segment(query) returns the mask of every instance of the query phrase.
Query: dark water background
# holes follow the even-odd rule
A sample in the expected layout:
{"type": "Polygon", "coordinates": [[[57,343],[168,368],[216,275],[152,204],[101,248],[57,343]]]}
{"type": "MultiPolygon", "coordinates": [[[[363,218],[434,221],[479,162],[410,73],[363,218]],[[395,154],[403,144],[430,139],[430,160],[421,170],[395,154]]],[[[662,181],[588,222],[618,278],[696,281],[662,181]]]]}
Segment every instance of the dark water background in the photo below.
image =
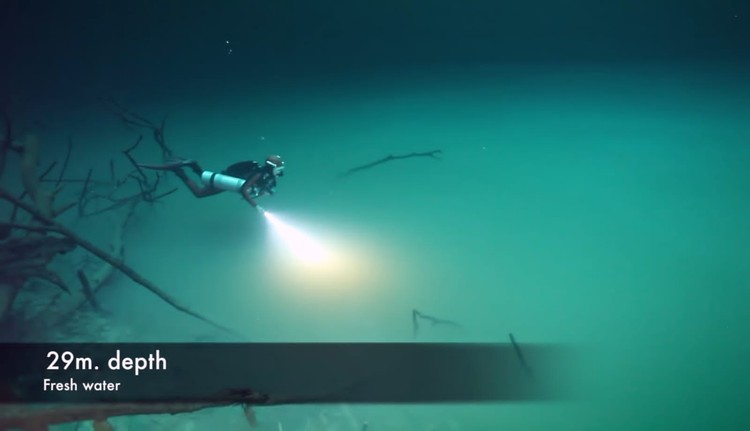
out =
{"type": "Polygon", "coordinates": [[[533,64],[553,71],[558,66],[595,61],[619,64],[684,62],[695,66],[708,63],[735,64],[746,62],[750,35],[747,23],[750,8],[746,2],[735,0],[704,1],[602,2],[593,0],[508,2],[492,1],[451,2],[447,1],[225,1],[221,2],[75,1],[3,1],[6,55],[12,93],[27,98],[98,96],[115,92],[148,97],[199,91],[229,91],[237,86],[296,85],[318,78],[338,79],[351,73],[387,69],[403,70],[417,66],[470,68],[478,64],[533,64]],[[227,39],[233,52],[228,55],[227,39]]]}

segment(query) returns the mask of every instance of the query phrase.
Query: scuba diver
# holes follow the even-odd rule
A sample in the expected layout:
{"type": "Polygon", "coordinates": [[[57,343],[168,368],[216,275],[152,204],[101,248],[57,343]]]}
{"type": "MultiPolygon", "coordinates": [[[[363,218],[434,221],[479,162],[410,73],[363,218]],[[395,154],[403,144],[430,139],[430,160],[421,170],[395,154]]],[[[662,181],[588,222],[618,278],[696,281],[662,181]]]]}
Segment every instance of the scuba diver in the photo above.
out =
{"type": "Polygon", "coordinates": [[[143,168],[159,170],[169,170],[179,177],[197,198],[202,198],[215,195],[227,191],[239,192],[247,202],[260,212],[265,211],[254,200],[263,195],[271,195],[275,193],[276,179],[284,174],[284,163],[280,156],[272,155],[267,157],[263,166],[255,161],[243,161],[231,165],[221,172],[204,171],[197,162],[192,160],[180,160],[162,165],[154,165],[138,164],[143,168]],[[198,185],[185,174],[184,168],[188,168],[201,178],[203,185],[198,185]]]}

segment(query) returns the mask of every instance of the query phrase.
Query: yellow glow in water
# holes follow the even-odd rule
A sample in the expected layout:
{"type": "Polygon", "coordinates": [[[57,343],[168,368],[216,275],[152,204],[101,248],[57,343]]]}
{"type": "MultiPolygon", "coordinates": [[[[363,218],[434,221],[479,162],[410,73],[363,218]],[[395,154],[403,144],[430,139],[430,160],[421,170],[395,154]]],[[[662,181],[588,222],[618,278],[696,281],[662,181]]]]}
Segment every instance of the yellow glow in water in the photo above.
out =
{"type": "Polygon", "coordinates": [[[263,213],[270,227],[270,247],[267,251],[268,273],[272,278],[278,292],[288,292],[299,300],[312,300],[301,292],[311,293],[317,301],[327,298],[340,298],[345,291],[358,296],[365,295],[385,273],[382,260],[370,239],[353,235],[352,230],[337,224],[333,230],[320,227],[316,229],[310,226],[289,222],[285,218],[267,212],[263,213]]]}
{"type": "Polygon", "coordinates": [[[322,264],[330,258],[330,253],[323,245],[301,231],[285,223],[269,212],[264,212],[264,215],[272,226],[275,232],[283,242],[288,249],[292,253],[302,262],[310,264],[322,264]]]}

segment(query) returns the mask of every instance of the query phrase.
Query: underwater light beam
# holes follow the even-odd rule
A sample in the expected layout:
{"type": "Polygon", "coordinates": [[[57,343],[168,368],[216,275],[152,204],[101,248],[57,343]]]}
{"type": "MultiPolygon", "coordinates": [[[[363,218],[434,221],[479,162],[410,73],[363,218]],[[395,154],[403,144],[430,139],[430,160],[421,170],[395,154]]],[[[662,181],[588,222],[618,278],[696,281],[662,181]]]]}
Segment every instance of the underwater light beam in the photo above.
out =
{"type": "Polygon", "coordinates": [[[328,257],[328,253],[324,247],[313,239],[301,231],[280,220],[279,218],[265,210],[263,214],[266,219],[274,230],[281,238],[292,252],[300,259],[308,263],[319,263],[323,261],[328,257]]]}

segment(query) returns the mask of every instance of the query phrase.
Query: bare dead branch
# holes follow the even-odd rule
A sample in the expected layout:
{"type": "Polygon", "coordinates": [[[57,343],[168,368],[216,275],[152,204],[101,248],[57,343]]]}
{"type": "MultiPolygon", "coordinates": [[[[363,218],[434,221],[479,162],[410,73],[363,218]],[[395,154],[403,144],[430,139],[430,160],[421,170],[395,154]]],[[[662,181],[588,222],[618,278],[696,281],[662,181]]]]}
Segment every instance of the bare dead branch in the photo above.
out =
{"type": "Polygon", "coordinates": [[[142,136],[139,135],[135,143],[131,146],[123,151],[123,153],[136,170],[138,174],[143,181],[147,181],[147,176],[139,165],[132,156],[131,153],[138,147],[142,140],[142,136]]]}
{"type": "Polygon", "coordinates": [[[155,173],[155,179],[153,183],[149,183],[148,177],[140,165],[131,154],[138,146],[142,142],[142,137],[139,136],[135,143],[130,147],[123,151],[124,154],[134,168],[137,175],[134,174],[128,175],[132,178],[137,181],[140,191],[140,195],[143,200],[147,202],[153,202],[177,191],[177,187],[168,191],[155,196],[154,194],[157,190],[162,177],[160,173],[155,173]]]}
{"type": "MultiPolygon", "coordinates": [[[[121,221],[114,226],[113,237],[110,246],[112,256],[117,259],[122,260],[124,255],[124,233],[131,219],[135,215],[136,202],[133,201],[121,221]]],[[[107,285],[116,270],[112,265],[102,261],[98,268],[89,272],[86,278],[89,283],[92,297],[95,297],[100,290],[107,285]]],[[[83,307],[91,302],[85,297],[77,301],[77,305],[70,307],[68,311],[59,316],[55,321],[50,323],[54,326],[64,325],[71,317],[83,309],[83,307]]],[[[38,317],[51,314],[49,310],[53,308],[62,296],[58,294],[51,299],[46,308],[40,311],[38,317]]]]}
{"type": "Polygon", "coordinates": [[[85,187],[80,197],[79,210],[80,216],[87,217],[115,210],[131,203],[144,202],[153,203],[177,191],[177,187],[158,194],[162,173],[156,173],[152,181],[132,155],[132,152],[138,148],[143,138],[139,135],[133,144],[122,152],[134,169],[120,180],[114,180],[114,164],[110,162],[110,175],[113,179],[110,192],[103,194],[91,194],[89,189],[85,187]],[[122,197],[117,196],[119,189],[130,179],[138,186],[139,192],[122,197]],[[93,211],[86,211],[90,203],[96,201],[107,201],[106,205],[93,211]]]}
{"type": "Polygon", "coordinates": [[[56,209],[54,214],[55,216],[56,217],[61,215],[69,210],[73,208],[77,205],[77,202],[73,201],[65,205],[56,209]]]}
{"type": "Polygon", "coordinates": [[[516,355],[522,367],[529,378],[533,378],[533,373],[531,368],[528,364],[524,356],[520,347],[512,333],[509,333],[509,337],[512,345],[514,349],[516,355]]]}
{"type": "Polygon", "coordinates": [[[12,135],[11,122],[9,117],[7,113],[3,109],[2,116],[5,130],[3,138],[0,144],[0,177],[4,171],[5,165],[7,158],[7,154],[10,149],[11,144],[12,140],[12,135]]]}
{"type": "Polygon", "coordinates": [[[12,122],[8,113],[4,109],[1,114],[2,116],[5,131],[3,137],[1,142],[0,140],[0,177],[1,177],[5,167],[8,152],[12,150],[19,150],[13,146],[13,137],[12,122]]]}
{"type": "Polygon", "coordinates": [[[68,137],[68,143],[65,157],[55,185],[59,187],[63,179],[69,162],[70,156],[72,152],[72,147],[73,145],[72,138],[68,137]]]}
{"type": "Polygon", "coordinates": [[[154,202],[163,198],[169,195],[178,191],[178,188],[174,188],[160,194],[156,195],[152,197],[151,201],[154,202]]]}
{"type": "Polygon", "coordinates": [[[23,142],[23,156],[21,162],[21,177],[24,190],[31,199],[39,213],[53,218],[71,207],[69,204],[59,209],[55,207],[55,198],[60,190],[60,186],[51,191],[49,191],[42,187],[40,178],[46,175],[51,169],[51,167],[40,176],[37,173],[37,167],[40,154],[40,146],[38,141],[35,136],[31,135],[25,138],[23,142]]]}
{"type": "Polygon", "coordinates": [[[83,270],[77,270],[77,276],[81,285],[84,296],[87,302],[91,305],[94,310],[100,311],[101,309],[92,289],[88,278],[83,270]]]}
{"type": "MultiPolygon", "coordinates": [[[[14,205],[10,216],[10,221],[11,223],[15,222],[17,217],[18,211],[18,206],[14,205]]],[[[24,199],[25,195],[26,197],[26,193],[25,191],[20,194],[19,199],[24,199]]]]}
{"type": "Polygon", "coordinates": [[[52,161],[44,171],[38,177],[40,181],[45,179],[46,176],[53,170],[57,163],[56,161],[52,161]]]}
{"type": "Polygon", "coordinates": [[[127,126],[143,129],[147,129],[151,131],[154,140],[160,148],[164,160],[172,158],[173,154],[172,150],[167,146],[165,141],[164,132],[166,121],[166,116],[164,116],[158,125],[142,116],[126,108],[115,100],[109,98],[102,100],[108,107],[112,113],[120,118],[123,123],[127,126]]]}
{"type": "Polygon", "coordinates": [[[83,216],[85,212],[85,208],[87,203],[88,203],[87,198],[92,172],[92,169],[89,169],[81,192],[80,191],[78,206],[78,212],[79,216],[83,216]]]}
{"type": "MultiPolygon", "coordinates": [[[[59,276],[46,268],[48,264],[56,255],[66,253],[75,248],[76,244],[66,238],[51,237],[44,235],[13,237],[0,242],[0,322],[5,321],[12,309],[18,294],[29,279],[40,279],[59,287],[61,291],[70,294],[69,289],[59,276]]],[[[0,229],[10,234],[15,224],[9,223],[2,223],[0,229]]]]}
{"type": "Polygon", "coordinates": [[[424,320],[428,322],[433,326],[439,326],[439,325],[452,327],[457,328],[461,328],[461,325],[453,321],[435,317],[424,314],[413,308],[412,313],[413,334],[415,339],[420,329],[419,321],[424,320]]]}
{"type": "MultiPolygon", "coordinates": [[[[107,212],[116,210],[125,206],[132,203],[136,203],[141,200],[141,194],[139,193],[128,197],[115,200],[109,199],[111,203],[103,208],[88,212],[83,214],[84,217],[89,217],[102,214],[107,212]]],[[[101,196],[96,196],[91,200],[98,199],[108,199],[101,196]]]]}
{"type": "Polygon", "coordinates": [[[88,217],[101,214],[110,211],[116,210],[131,203],[146,202],[153,203],[177,191],[177,187],[153,196],[154,189],[158,186],[158,182],[147,189],[141,181],[137,177],[133,177],[139,186],[140,191],[125,197],[120,198],[116,198],[111,194],[107,196],[97,195],[91,196],[88,200],[91,202],[99,200],[106,200],[110,204],[96,210],[83,213],[82,217],[88,217]]]}
{"type": "MultiPolygon", "coordinates": [[[[59,182],[63,184],[66,183],[85,183],[87,182],[91,185],[108,185],[112,183],[108,180],[103,180],[89,179],[88,181],[85,178],[81,179],[76,179],[64,178],[59,182]]],[[[57,179],[41,179],[41,182],[46,183],[57,183],[57,179]]]]}
{"type": "Polygon", "coordinates": [[[179,401],[164,403],[122,403],[100,404],[66,404],[58,405],[6,404],[0,411],[0,429],[19,428],[26,430],[33,429],[48,429],[49,426],[72,422],[86,421],[105,422],[112,417],[138,415],[192,413],[206,409],[239,405],[243,410],[244,416],[251,425],[254,421],[254,414],[249,406],[272,406],[296,404],[314,404],[321,401],[325,402],[325,395],[319,398],[307,398],[291,396],[274,396],[250,390],[240,389],[229,389],[204,402],[179,401]]]}
{"type": "Polygon", "coordinates": [[[404,155],[388,155],[388,156],[370,163],[354,167],[346,171],[339,175],[340,178],[346,177],[354,173],[375,167],[381,164],[396,160],[419,157],[426,157],[440,160],[439,154],[440,156],[442,154],[442,150],[432,150],[434,151],[422,152],[415,152],[404,155]]]}
{"type": "MultiPolygon", "coordinates": [[[[132,203],[123,217],[121,222],[115,225],[113,234],[114,233],[110,246],[114,258],[122,260],[124,255],[124,234],[130,220],[135,213],[136,204],[132,203]]],[[[91,290],[91,295],[95,298],[97,294],[107,283],[115,272],[115,268],[107,263],[102,262],[99,268],[89,273],[87,277],[91,290]]],[[[55,324],[63,324],[74,314],[80,311],[88,302],[85,297],[82,301],[79,301],[77,305],[71,308],[69,313],[66,313],[59,318],[55,324]]],[[[48,308],[52,307],[57,301],[60,295],[56,295],[49,304],[48,308]]]]}
{"type": "MultiPolygon", "coordinates": [[[[157,173],[152,181],[140,168],[131,153],[142,139],[140,135],[134,144],[123,152],[134,170],[121,179],[117,179],[113,159],[109,162],[109,181],[93,180],[93,169],[88,170],[85,180],[64,178],[72,153],[73,142],[69,137],[67,150],[56,179],[45,178],[58,166],[58,161],[53,161],[41,174],[37,174],[40,147],[33,135],[16,147],[11,140],[10,120],[7,120],[6,139],[3,143],[3,158],[11,149],[21,154],[24,190],[17,199],[9,191],[0,189],[0,198],[13,204],[10,223],[0,223],[0,239],[7,240],[14,229],[41,234],[50,240],[71,239],[77,244],[84,240],[54,221],[55,217],[77,205],[80,215],[93,215],[130,205],[125,223],[130,218],[136,205],[140,202],[153,202],[175,192],[176,188],[163,192],[159,190],[161,176],[157,173]],[[54,207],[54,199],[62,189],[62,183],[83,183],[81,192],[76,202],[71,202],[59,208],[54,207]],[[123,197],[117,197],[117,193],[128,181],[135,181],[139,192],[123,197]],[[42,223],[41,225],[16,223],[19,208],[31,215],[32,219],[42,223]],[[93,212],[88,211],[90,203],[101,200],[108,202],[107,207],[93,212]],[[42,183],[54,183],[53,190],[46,190],[42,183]],[[23,202],[27,196],[31,197],[31,203],[23,202]],[[46,234],[59,234],[60,238],[46,234]],[[106,191],[103,186],[108,186],[110,190],[106,191]]],[[[95,272],[93,280],[81,270],[77,273],[83,291],[84,303],[90,303],[96,310],[95,290],[101,287],[112,272],[119,271],[149,290],[177,310],[227,331],[228,329],[181,305],[123,263],[121,244],[115,256],[84,242],[79,245],[103,262],[100,270],[95,272]],[[96,284],[94,289],[90,283],[95,280],[96,284]]],[[[17,289],[8,290],[9,295],[3,295],[14,298],[26,279],[37,278],[47,281],[69,293],[68,287],[57,274],[46,269],[44,265],[35,265],[31,262],[11,268],[5,264],[0,270],[0,282],[17,289]]],[[[163,129],[165,122],[155,131],[155,138],[163,145],[163,129]]],[[[153,127],[153,123],[143,122],[141,117],[134,118],[143,126],[153,127]]],[[[59,294],[54,296],[51,305],[58,300],[59,294]]]]}
{"type": "MultiPolygon", "coordinates": [[[[61,186],[60,183],[66,181],[60,177],[56,180],[49,180],[45,178],[53,169],[56,165],[56,161],[53,161],[38,178],[38,182],[55,182],[56,187],[53,193],[55,194],[61,190],[61,186]]],[[[73,207],[76,204],[71,202],[62,208],[57,212],[58,215],[63,213],[73,207]]],[[[10,221],[13,222],[16,220],[18,210],[18,206],[14,206],[10,217],[10,221]]],[[[26,189],[24,189],[19,196],[19,199],[24,199],[28,194],[26,189]]],[[[64,171],[64,167],[62,172],[61,170],[61,176],[64,171]]],[[[65,164],[67,166],[67,156],[65,164]]]]}
{"type": "MultiPolygon", "coordinates": [[[[71,293],[64,281],[55,273],[47,269],[47,265],[55,256],[66,253],[74,249],[76,245],[73,241],[67,238],[52,237],[44,235],[32,235],[34,236],[12,237],[0,242],[0,285],[3,291],[0,295],[0,318],[4,318],[11,308],[17,293],[28,280],[34,278],[43,280],[58,287],[66,293],[71,293]]],[[[0,231],[7,232],[8,236],[13,229],[21,229],[31,232],[46,233],[50,232],[46,226],[18,224],[14,223],[0,223],[0,231]]]]}
{"type": "Polygon", "coordinates": [[[33,271],[29,271],[28,273],[23,274],[26,279],[38,279],[43,280],[63,290],[66,294],[70,294],[70,290],[60,276],[56,273],[45,268],[37,268],[33,271]]]}
{"type": "Polygon", "coordinates": [[[27,203],[22,201],[4,189],[0,187],[0,198],[10,202],[16,205],[30,214],[46,226],[49,231],[55,232],[68,238],[100,259],[110,264],[133,281],[150,291],[173,308],[181,312],[229,333],[237,334],[228,328],[204,316],[181,304],[153,283],[142,276],[123,262],[57,222],[44,214],[37,208],[27,203]]]}
{"type": "MultiPolygon", "coordinates": [[[[0,248],[0,270],[4,271],[16,263],[22,260],[29,262],[32,261],[36,264],[43,265],[49,262],[55,255],[65,253],[73,249],[76,244],[68,239],[54,238],[43,236],[33,236],[35,237],[12,238],[7,241],[3,242],[0,248]]],[[[30,225],[1,222],[0,228],[9,230],[20,229],[31,232],[42,233],[53,232],[49,226],[37,225],[30,225]]]]}

